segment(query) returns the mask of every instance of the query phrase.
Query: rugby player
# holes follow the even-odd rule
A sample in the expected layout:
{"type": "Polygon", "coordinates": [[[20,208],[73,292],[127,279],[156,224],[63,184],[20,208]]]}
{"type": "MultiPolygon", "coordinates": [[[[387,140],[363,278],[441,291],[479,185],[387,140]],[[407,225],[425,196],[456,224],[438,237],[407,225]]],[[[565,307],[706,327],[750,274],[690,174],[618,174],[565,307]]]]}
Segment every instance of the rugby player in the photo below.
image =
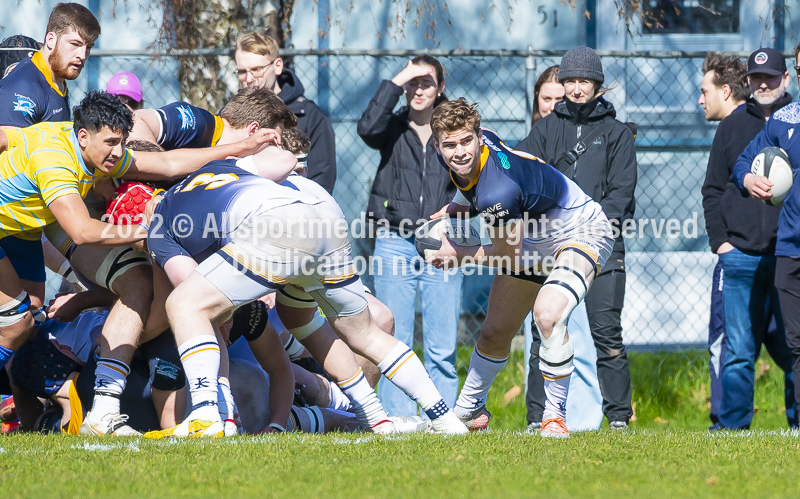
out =
{"type": "MultiPolygon", "coordinates": [[[[0,169],[0,187],[6,194],[6,201],[0,209],[0,236],[30,241],[31,248],[23,252],[7,252],[0,246],[0,366],[4,365],[13,352],[24,340],[24,333],[31,325],[30,301],[17,273],[42,275],[44,271],[40,229],[57,220],[74,244],[86,244],[110,247],[128,244],[146,238],[147,232],[143,227],[114,226],[91,218],[82,200],[96,179],[102,176],[159,179],[181,178],[212,159],[256,151],[269,140],[278,140],[279,132],[262,130],[243,141],[223,147],[155,153],[137,153],[136,157],[122,146],[131,124],[131,114],[117,98],[103,92],[89,92],[75,111],[75,122],[43,123],[22,129],[5,129],[0,136],[0,169]]],[[[146,298],[137,303],[120,303],[112,312],[108,324],[109,334],[103,336],[103,357],[98,364],[98,383],[108,388],[106,400],[86,421],[95,423],[92,432],[102,434],[125,431],[125,425],[119,426],[111,422],[118,413],[118,400],[114,396],[124,388],[124,377],[128,370],[126,361],[131,355],[150,303],[146,298]]]]}
{"type": "MultiPolygon", "coordinates": [[[[371,378],[379,378],[380,374],[374,364],[358,355],[354,356],[350,349],[335,334],[317,309],[316,303],[310,298],[305,301],[294,301],[290,304],[278,303],[277,311],[289,329],[322,365],[332,379],[349,387],[347,391],[364,429],[383,432],[391,431],[391,425],[386,424],[386,415],[372,388],[371,378]],[[362,374],[368,379],[365,383],[362,374]]],[[[239,91],[223,110],[221,114],[224,131],[218,143],[224,143],[232,135],[248,133],[258,125],[273,128],[282,127],[282,134],[287,140],[281,145],[292,152],[296,158],[303,160],[311,144],[307,136],[295,128],[297,119],[275,93],[265,87],[252,87],[239,91]]],[[[183,102],[158,110],[157,117],[161,120],[157,128],[153,121],[152,129],[139,126],[140,136],[152,137],[156,135],[163,138],[162,142],[165,146],[209,144],[201,138],[213,135],[212,118],[218,123],[220,118],[211,116],[206,110],[190,107],[183,102]],[[180,117],[171,112],[181,106],[204,118],[206,126],[182,127],[180,117]]],[[[393,334],[393,318],[387,307],[373,297],[368,296],[371,315],[381,319],[379,325],[389,334],[393,334]]],[[[228,384],[224,381],[218,386],[227,398],[230,393],[228,384]]],[[[220,410],[224,422],[226,412],[221,404],[220,410]]],[[[223,350],[222,371],[226,364],[223,350]]]]}
{"type": "MultiPolygon", "coordinates": [[[[434,431],[465,434],[466,428],[447,407],[413,351],[376,327],[369,313],[362,285],[352,262],[344,217],[335,203],[264,179],[260,175],[276,180],[285,179],[293,167],[280,171],[253,156],[242,159],[213,162],[170,189],[157,206],[148,244],[151,254],[176,286],[167,301],[167,312],[176,337],[189,384],[193,410],[184,423],[173,429],[173,436],[221,436],[224,429],[218,412],[216,379],[220,364],[220,350],[212,321],[239,305],[264,295],[288,289],[290,283],[319,304],[332,326],[351,348],[376,363],[385,375],[421,405],[431,419],[434,431]],[[175,220],[179,215],[190,222],[191,231],[165,225],[161,221],[175,220]],[[259,233],[265,225],[276,229],[259,233]],[[216,224],[217,229],[208,231],[209,224],[216,224]]],[[[355,381],[361,381],[364,375],[359,372],[355,381]]]]}
{"type": "Polygon", "coordinates": [[[566,328],[570,313],[584,297],[593,279],[608,257],[613,243],[611,227],[599,204],[593,201],[568,178],[538,158],[507,148],[496,134],[480,127],[481,117],[474,106],[461,98],[441,105],[434,111],[431,122],[436,150],[459,190],[446,212],[452,215],[466,212],[483,217],[490,230],[491,245],[461,248],[443,237],[441,249],[427,260],[440,268],[453,264],[474,263],[501,268],[491,287],[487,315],[471,360],[468,376],[453,410],[471,430],[486,429],[492,415],[484,408],[488,392],[497,374],[507,363],[511,342],[531,309],[542,338],[540,367],[545,379],[546,400],[541,436],[564,438],[569,436],[565,421],[567,391],[573,367],[573,347],[566,328]]]}
{"type": "Polygon", "coordinates": [[[281,122],[285,129],[297,126],[297,118],[270,89],[262,88],[244,88],[235,94],[226,104],[217,117],[206,110],[181,101],[169,104],[158,109],[142,109],[134,112],[134,123],[129,140],[144,140],[158,144],[167,151],[180,148],[201,148],[229,144],[246,138],[260,128],[275,128],[275,123],[281,122]]]}
{"type": "Polygon", "coordinates": [[[47,25],[44,44],[31,58],[20,62],[8,76],[0,81],[0,125],[19,127],[24,127],[46,121],[68,121],[70,117],[70,110],[66,80],[75,80],[79,76],[91,49],[101,32],[100,24],[88,8],[76,3],[58,3],[51,12],[47,25]]]}
{"type": "MultiPolygon", "coordinates": [[[[71,322],[62,322],[52,319],[38,325],[31,334],[36,338],[20,349],[11,366],[16,394],[21,390],[54,402],[55,406],[34,413],[19,411],[26,420],[25,426],[34,430],[77,434],[92,400],[96,359],[94,353],[107,313],[84,312],[71,322]]],[[[291,407],[292,391],[275,396],[277,380],[285,377],[286,371],[276,367],[271,352],[264,371],[242,357],[231,362],[231,378],[234,382],[234,393],[246,402],[240,418],[245,431],[255,433],[273,430],[269,423],[291,431],[321,432],[337,430],[350,431],[358,427],[355,415],[345,412],[346,407],[328,407],[330,399],[317,392],[305,391],[305,398],[312,406],[291,407]],[[284,408],[276,410],[276,399],[284,408]]],[[[182,420],[186,411],[185,379],[171,335],[164,335],[140,346],[134,359],[130,380],[121,396],[121,405],[130,417],[127,424],[139,431],[152,431],[173,426],[182,420]]],[[[238,310],[230,330],[231,340],[242,337],[257,345],[270,334],[266,327],[266,309],[262,321],[253,323],[248,320],[252,303],[238,310]]],[[[292,371],[307,383],[321,386],[320,393],[329,389],[327,381],[306,371],[298,366],[292,366],[292,371]]]]}

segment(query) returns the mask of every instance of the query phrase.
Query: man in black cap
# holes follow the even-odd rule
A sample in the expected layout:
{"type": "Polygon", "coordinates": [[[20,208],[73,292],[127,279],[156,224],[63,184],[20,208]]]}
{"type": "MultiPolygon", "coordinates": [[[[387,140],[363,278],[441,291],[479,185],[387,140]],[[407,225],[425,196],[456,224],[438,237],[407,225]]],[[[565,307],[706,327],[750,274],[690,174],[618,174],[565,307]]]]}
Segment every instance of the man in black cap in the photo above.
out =
{"type": "MultiPolygon", "coordinates": [[[[775,255],[778,221],[781,208],[763,203],[753,198],[742,197],[732,180],[732,173],[738,157],[763,128],[774,112],[790,103],[792,99],[786,91],[791,80],[782,53],[770,48],[761,48],[750,55],[747,66],[747,82],[753,95],[721,121],[712,143],[705,182],[702,188],[704,212],[711,250],[718,254],[722,276],[718,285],[722,290],[725,353],[722,357],[720,373],[722,392],[718,420],[710,429],[747,429],[752,422],[755,373],[755,363],[763,344],[767,343],[774,360],[787,372],[786,380],[788,393],[792,393],[791,354],[787,345],[774,281],[776,261],[775,255]],[[767,334],[770,317],[775,317],[775,331],[767,334]]],[[[790,427],[798,424],[796,409],[791,396],[787,398],[786,416],[790,427]]]]}

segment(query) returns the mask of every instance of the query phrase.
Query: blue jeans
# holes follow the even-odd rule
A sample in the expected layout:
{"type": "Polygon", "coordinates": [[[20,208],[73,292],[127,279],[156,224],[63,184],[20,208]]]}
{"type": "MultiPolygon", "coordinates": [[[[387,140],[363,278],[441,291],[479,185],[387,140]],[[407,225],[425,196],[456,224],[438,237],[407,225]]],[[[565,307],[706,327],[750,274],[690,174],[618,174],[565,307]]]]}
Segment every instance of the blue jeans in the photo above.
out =
{"type": "MultiPolygon", "coordinates": [[[[374,254],[375,264],[373,277],[376,297],[390,308],[395,318],[395,338],[409,346],[414,345],[415,305],[418,285],[421,295],[422,309],[424,362],[428,373],[448,406],[453,408],[458,393],[459,381],[455,369],[457,334],[460,308],[462,276],[461,270],[445,272],[423,262],[416,251],[413,238],[404,238],[395,232],[383,230],[377,234],[374,254]]],[[[417,415],[417,405],[383,376],[378,387],[378,395],[390,416],[417,415]]]]}
{"type": "MultiPolygon", "coordinates": [[[[722,397],[719,417],[720,423],[724,428],[737,429],[749,428],[752,421],[755,374],[755,363],[765,342],[771,343],[769,350],[776,363],[786,374],[786,387],[793,385],[791,377],[792,356],[786,342],[784,325],[780,310],[777,292],[774,282],[776,260],[774,256],[752,256],[735,249],[719,256],[724,276],[722,291],[725,322],[725,342],[726,351],[721,370],[722,397]],[[774,334],[767,335],[770,313],[775,321],[776,329],[774,334]]],[[[790,425],[797,425],[796,408],[787,403],[787,418],[790,425]]]]}

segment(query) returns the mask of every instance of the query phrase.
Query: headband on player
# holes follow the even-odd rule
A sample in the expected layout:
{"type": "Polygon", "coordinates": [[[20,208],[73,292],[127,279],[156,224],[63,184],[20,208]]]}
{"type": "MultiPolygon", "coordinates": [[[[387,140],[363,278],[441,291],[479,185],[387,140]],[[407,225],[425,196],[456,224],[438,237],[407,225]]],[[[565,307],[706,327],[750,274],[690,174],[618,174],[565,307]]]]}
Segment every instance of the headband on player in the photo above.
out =
{"type": "Polygon", "coordinates": [[[268,323],[268,310],[266,305],[257,299],[241,306],[234,312],[232,322],[229,339],[231,344],[240,337],[244,337],[247,342],[254,341],[260,337],[264,332],[268,323]]]}
{"type": "Polygon", "coordinates": [[[57,392],[72,373],[80,371],[82,366],[76,361],[65,354],[50,340],[45,338],[37,338],[25,344],[16,351],[11,368],[11,376],[14,383],[21,388],[43,398],[47,398],[57,392]]]}

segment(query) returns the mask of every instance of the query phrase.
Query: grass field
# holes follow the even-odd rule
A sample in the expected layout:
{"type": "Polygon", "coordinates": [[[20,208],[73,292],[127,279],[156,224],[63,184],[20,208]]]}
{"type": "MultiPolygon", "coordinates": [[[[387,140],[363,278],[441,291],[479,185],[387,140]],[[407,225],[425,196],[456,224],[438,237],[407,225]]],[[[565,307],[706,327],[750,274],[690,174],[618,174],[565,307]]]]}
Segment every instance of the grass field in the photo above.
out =
{"type": "Polygon", "coordinates": [[[625,434],[606,430],[575,434],[567,441],[548,440],[524,433],[524,396],[503,399],[522,379],[520,364],[512,362],[498,379],[488,406],[495,415],[492,432],[459,437],[412,435],[385,438],[368,435],[292,435],[241,437],[216,441],[153,442],[142,439],[102,439],[59,436],[13,435],[0,438],[0,483],[5,497],[244,497],[491,497],[495,498],[530,497],[797,497],[800,476],[796,468],[800,452],[800,435],[784,430],[781,372],[770,362],[759,365],[756,398],[757,411],[752,432],[707,433],[707,362],[700,352],[631,355],[637,418],[625,434]]]}

